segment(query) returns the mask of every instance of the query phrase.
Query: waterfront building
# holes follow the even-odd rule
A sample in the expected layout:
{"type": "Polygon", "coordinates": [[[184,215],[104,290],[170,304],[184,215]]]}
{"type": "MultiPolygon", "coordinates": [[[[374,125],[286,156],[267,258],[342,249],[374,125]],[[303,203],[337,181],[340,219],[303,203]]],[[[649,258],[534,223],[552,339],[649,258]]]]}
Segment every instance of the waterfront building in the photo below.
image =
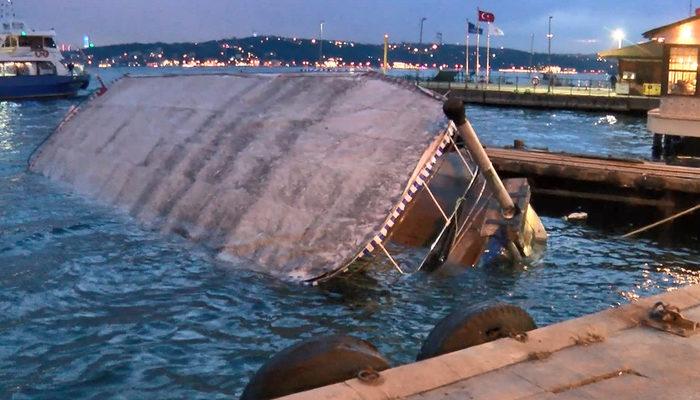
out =
{"type": "Polygon", "coordinates": [[[618,60],[618,66],[617,83],[615,89],[617,94],[624,94],[654,96],[660,95],[663,78],[663,44],[657,41],[652,40],[647,42],[600,52],[598,54],[599,57],[618,60]]]}
{"type": "Polygon", "coordinates": [[[645,32],[644,37],[661,45],[663,52],[662,58],[663,76],[661,83],[661,96],[660,107],[648,112],[648,128],[654,135],[653,153],[655,157],[662,157],[667,160],[682,161],[688,157],[700,157],[700,91],[697,84],[698,82],[700,54],[700,8],[694,16],[645,32]]]}

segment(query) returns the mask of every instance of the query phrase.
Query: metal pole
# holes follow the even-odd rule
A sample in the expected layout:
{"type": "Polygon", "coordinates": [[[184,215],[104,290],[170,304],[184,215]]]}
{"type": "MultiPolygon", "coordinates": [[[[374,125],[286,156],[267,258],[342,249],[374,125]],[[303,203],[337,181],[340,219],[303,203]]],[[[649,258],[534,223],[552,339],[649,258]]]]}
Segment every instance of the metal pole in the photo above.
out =
{"type": "Polygon", "coordinates": [[[320,32],[319,51],[319,66],[323,66],[323,40],[324,26],[325,22],[321,20],[320,25],[320,32]]]}
{"type": "Polygon", "coordinates": [[[553,17],[549,15],[548,24],[548,36],[547,34],[548,42],[548,63],[551,67],[551,44],[553,36],[551,29],[551,26],[553,17]]]}
{"type": "Polygon", "coordinates": [[[490,52],[490,23],[491,22],[487,23],[487,51],[486,55],[487,59],[486,64],[486,88],[487,90],[490,82],[490,58],[491,60],[490,52]]]}
{"type": "Polygon", "coordinates": [[[446,101],[443,106],[443,111],[448,118],[453,121],[465,143],[466,147],[474,158],[487,182],[494,194],[501,207],[504,218],[509,219],[513,218],[517,212],[516,206],[494,168],[486,152],[480,142],[473,128],[466,118],[463,101],[452,97],[446,101]]]}
{"type": "Polygon", "coordinates": [[[465,88],[467,87],[469,78],[469,21],[467,18],[466,23],[466,40],[465,45],[466,49],[465,50],[465,65],[464,70],[465,84],[465,88]]]}
{"type": "Polygon", "coordinates": [[[422,50],[423,31],[424,23],[427,19],[426,17],[422,17],[420,20],[420,29],[419,42],[418,55],[418,59],[417,80],[419,78],[422,61],[422,54],[423,48],[422,50]]]}
{"type": "Polygon", "coordinates": [[[384,43],[383,64],[383,73],[386,74],[388,70],[388,36],[386,33],[384,36],[384,43]]]}
{"type": "Polygon", "coordinates": [[[420,36],[418,39],[418,71],[420,71],[421,64],[423,63],[423,25],[428,18],[424,17],[423,16],[420,20],[420,36]]]}
{"type": "Polygon", "coordinates": [[[530,64],[529,62],[530,68],[530,78],[532,78],[532,73],[534,69],[533,61],[534,59],[534,38],[535,34],[533,32],[531,35],[531,43],[530,60],[530,64]]]}
{"type": "MultiPolygon", "coordinates": [[[[480,63],[480,29],[481,24],[480,23],[480,19],[477,19],[477,36],[476,53],[476,57],[475,76],[477,88],[478,88],[479,83],[480,63]]],[[[479,10],[477,7],[477,14],[479,14],[479,10]]]]}
{"type": "Polygon", "coordinates": [[[547,34],[548,42],[548,64],[547,68],[549,77],[548,82],[548,93],[551,93],[552,88],[553,84],[552,80],[551,67],[552,64],[551,59],[551,44],[553,36],[552,32],[551,31],[551,27],[553,16],[549,16],[548,23],[548,36],[547,34]]]}

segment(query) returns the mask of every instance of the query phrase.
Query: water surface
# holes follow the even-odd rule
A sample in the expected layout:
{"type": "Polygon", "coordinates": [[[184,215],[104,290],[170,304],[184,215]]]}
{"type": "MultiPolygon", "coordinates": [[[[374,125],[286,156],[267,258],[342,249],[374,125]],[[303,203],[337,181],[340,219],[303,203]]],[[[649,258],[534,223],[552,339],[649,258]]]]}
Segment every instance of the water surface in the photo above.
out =
{"type": "MultiPolygon", "coordinates": [[[[74,101],[62,100],[46,102],[0,103],[0,338],[0,398],[32,399],[37,398],[227,398],[238,395],[252,373],[272,354],[304,338],[326,333],[349,333],[370,340],[396,364],[411,362],[432,326],[453,308],[487,300],[509,301],[530,311],[539,325],[546,325],[627,302],[634,299],[700,281],[697,235],[685,238],[674,247],[661,246],[651,240],[617,240],[612,233],[555,218],[543,218],[550,235],[549,248],[541,264],[517,270],[500,267],[472,269],[457,275],[421,273],[404,277],[395,272],[385,259],[378,258],[370,274],[340,279],[324,287],[307,287],[286,283],[213,258],[208,252],[181,239],[146,230],[126,215],[70,193],[68,189],[26,171],[26,162],[33,149],[48,135],[74,101]]],[[[647,145],[643,120],[617,115],[617,124],[596,125],[603,114],[472,107],[468,114],[487,144],[500,145],[522,137],[531,145],[569,151],[644,156],[647,145]]],[[[419,254],[408,251],[397,256],[406,263],[415,263],[419,254]]]]}

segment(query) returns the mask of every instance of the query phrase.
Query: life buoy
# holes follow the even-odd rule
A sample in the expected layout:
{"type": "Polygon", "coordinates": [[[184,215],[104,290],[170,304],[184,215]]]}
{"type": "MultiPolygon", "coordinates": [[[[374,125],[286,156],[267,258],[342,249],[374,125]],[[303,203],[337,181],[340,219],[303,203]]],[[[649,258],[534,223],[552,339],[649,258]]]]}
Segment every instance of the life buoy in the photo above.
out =
{"type": "Polygon", "coordinates": [[[538,86],[540,82],[540,81],[539,77],[533,77],[532,80],[532,85],[534,86],[538,86]]]}
{"type": "Polygon", "coordinates": [[[49,56],[49,52],[48,51],[44,49],[39,49],[41,50],[35,50],[34,53],[36,57],[47,57],[49,56]]]}

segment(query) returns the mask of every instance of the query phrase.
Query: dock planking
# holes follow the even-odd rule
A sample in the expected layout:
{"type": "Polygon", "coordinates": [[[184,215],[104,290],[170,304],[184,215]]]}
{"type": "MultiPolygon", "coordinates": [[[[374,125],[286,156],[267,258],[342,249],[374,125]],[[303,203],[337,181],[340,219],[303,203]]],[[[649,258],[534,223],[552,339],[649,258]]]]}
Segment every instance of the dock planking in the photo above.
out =
{"type": "Polygon", "coordinates": [[[589,399],[593,398],[624,399],[694,398],[700,390],[700,373],[696,367],[700,356],[700,335],[684,337],[646,326],[650,311],[658,301],[674,305],[680,309],[685,317],[695,321],[700,320],[700,285],[695,285],[641,300],[631,304],[545,327],[529,332],[525,341],[507,338],[426,360],[383,371],[377,381],[368,384],[355,379],[318,389],[285,397],[286,400],[318,399],[406,399],[417,400],[440,399],[589,399]]]}
{"type": "Polygon", "coordinates": [[[609,202],[616,202],[642,206],[652,206],[668,208],[679,208],[691,203],[700,193],[700,168],[671,165],[656,162],[576,155],[571,154],[529,150],[489,148],[487,152],[498,172],[505,177],[527,177],[533,185],[533,195],[576,198],[609,202]]]}

